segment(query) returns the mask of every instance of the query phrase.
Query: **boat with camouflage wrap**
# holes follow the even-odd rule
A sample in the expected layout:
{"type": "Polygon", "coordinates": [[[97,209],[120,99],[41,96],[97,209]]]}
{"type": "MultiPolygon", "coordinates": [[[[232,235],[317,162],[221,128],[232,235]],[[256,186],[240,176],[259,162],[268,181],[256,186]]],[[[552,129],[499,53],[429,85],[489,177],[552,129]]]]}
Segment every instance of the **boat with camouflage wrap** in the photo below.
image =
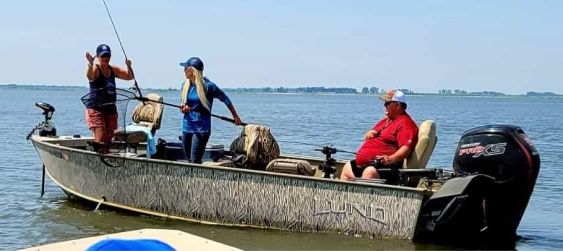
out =
{"type": "MultiPolygon", "coordinates": [[[[344,163],[331,157],[340,150],[327,146],[319,149],[327,158],[280,155],[274,139],[265,144],[263,139],[271,139],[267,127],[247,125],[241,135],[229,148],[213,145],[207,148],[204,163],[194,164],[182,160],[181,148],[173,143],[158,142],[156,154],[148,158],[146,139],[135,132],[125,132],[117,136],[109,154],[103,154],[93,150],[91,137],[58,136],[50,121],[54,108],[46,103],[37,103],[45,115],[45,121],[37,127],[38,133],[31,132],[29,136],[44,165],[44,173],[71,197],[88,201],[104,206],[173,219],[230,226],[240,226],[308,232],[334,232],[374,238],[413,239],[443,239],[459,237],[492,238],[499,240],[515,239],[517,228],[532,192],[539,169],[539,154],[520,126],[492,125],[475,128],[463,133],[455,153],[453,169],[425,168],[436,141],[436,129],[434,121],[425,121],[420,126],[419,142],[411,157],[406,160],[402,169],[390,170],[381,169],[382,176],[392,179],[341,181],[337,179],[344,163]]],[[[139,106],[151,106],[153,111],[159,111],[158,96],[152,96],[153,102],[144,102],[139,106]]],[[[155,128],[160,127],[154,118],[146,122],[155,128]]]]}

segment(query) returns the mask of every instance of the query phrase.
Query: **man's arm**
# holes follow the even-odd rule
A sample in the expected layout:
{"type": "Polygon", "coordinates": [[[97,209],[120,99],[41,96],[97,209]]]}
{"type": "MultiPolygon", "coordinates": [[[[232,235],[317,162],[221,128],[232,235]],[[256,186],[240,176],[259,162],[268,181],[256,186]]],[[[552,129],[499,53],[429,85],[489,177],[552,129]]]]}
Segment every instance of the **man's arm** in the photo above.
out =
{"type": "Polygon", "coordinates": [[[406,158],[410,155],[411,151],[411,150],[408,146],[404,145],[406,146],[401,146],[396,152],[391,155],[383,156],[383,158],[382,160],[384,165],[389,165],[397,163],[404,160],[406,158]]]}
{"type": "Polygon", "coordinates": [[[405,125],[401,127],[397,133],[397,142],[400,147],[397,151],[392,154],[388,156],[384,156],[383,160],[383,164],[386,165],[394,164],[404,160],[406,158],[408,158],[412,151],[415,147],[418,140],[418,129],[414,123],[405,123],[405,125]]]}

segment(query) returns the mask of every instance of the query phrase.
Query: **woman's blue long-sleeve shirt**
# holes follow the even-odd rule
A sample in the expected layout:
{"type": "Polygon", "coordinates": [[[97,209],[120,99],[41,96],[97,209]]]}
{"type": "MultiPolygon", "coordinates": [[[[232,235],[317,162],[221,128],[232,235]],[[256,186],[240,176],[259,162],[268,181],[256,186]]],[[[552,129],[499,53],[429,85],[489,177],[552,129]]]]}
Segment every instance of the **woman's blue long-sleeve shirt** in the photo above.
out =
{"type": "MultiPolygon", "coordinates": [[[[206,109],[201,102],[198,95],[194,84],[191,84],[189,88],[186,100],[187,100],[187,104],[191,109],[190,111],[184,114],[182,125],[182,131],[188,133],[207,133],[211,131],[211,112],[206,109]]],[[[204,77],[206,93],[206,97],[209,103],[209,109],[212,110],[213,99],[218,99],[228,106],[232,104],[229,98],[217,85],[205,78],[204,77]]]]}

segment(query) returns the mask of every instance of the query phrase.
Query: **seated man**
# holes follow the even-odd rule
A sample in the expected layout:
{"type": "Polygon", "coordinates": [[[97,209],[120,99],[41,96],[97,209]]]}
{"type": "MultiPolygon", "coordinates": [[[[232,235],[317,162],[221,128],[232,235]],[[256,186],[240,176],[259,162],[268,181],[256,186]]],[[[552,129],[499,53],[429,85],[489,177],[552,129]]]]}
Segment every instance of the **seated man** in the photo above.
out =
{"type": "Polygon", "coordinates": [[[418,138],[418,128],[416,124],[406,112],[407,105],[404,94],[400,91],[392,90],[379,97],[384,103],[386,116],[381,120],[370,130],[364,136],[364,142],[357,152],[356,158],[344,166],[340,178],[342,180],[351,180],[355,178],[361,178],[366,179],[381,178],[375,166],[375,160],[379,159],[384,168],[401,168],[403,164],[403,160],[408,157],[416,145],[418,138]]]}

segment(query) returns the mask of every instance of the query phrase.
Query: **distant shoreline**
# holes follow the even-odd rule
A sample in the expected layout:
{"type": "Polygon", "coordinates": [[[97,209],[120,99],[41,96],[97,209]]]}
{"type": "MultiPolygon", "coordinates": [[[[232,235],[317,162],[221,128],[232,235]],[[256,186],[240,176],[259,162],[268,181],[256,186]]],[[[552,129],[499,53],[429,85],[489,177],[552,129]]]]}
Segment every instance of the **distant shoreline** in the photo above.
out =
{"type": "MultiPolygon", "coordinates": [[[[232,93],[248,93],[261,94],[284,95],[357,95],[370,96],[381,95],[381,92],[373,93],[359,92],[355,89],[351,88],[338,87],[332,88],[334,87],[304,87],[294,88],[278,87],[274,88],[270,87],[263,87],[261,88],[222,88],[225,92],[232,93]]],[[[540,97],[563,98],[563,95],[551,92],[528,92],[525,94],[506,94],[498,92],[482,91],[484,92],[444,93],[420,93],[409,90],[405,90],[406,95],[411,96],[429,96],[452,97],[540,97]]],[[[75,86],[28,84],[0,84],[0,88],[28,90],[42,90],[46,89],[53,90],[66,90],[81,89],[88,90],[88,86],[75,86]]],[[[178,92],[180,89],[172,88],[142,88],[142,90],[164,92],[178,92]]]]}

